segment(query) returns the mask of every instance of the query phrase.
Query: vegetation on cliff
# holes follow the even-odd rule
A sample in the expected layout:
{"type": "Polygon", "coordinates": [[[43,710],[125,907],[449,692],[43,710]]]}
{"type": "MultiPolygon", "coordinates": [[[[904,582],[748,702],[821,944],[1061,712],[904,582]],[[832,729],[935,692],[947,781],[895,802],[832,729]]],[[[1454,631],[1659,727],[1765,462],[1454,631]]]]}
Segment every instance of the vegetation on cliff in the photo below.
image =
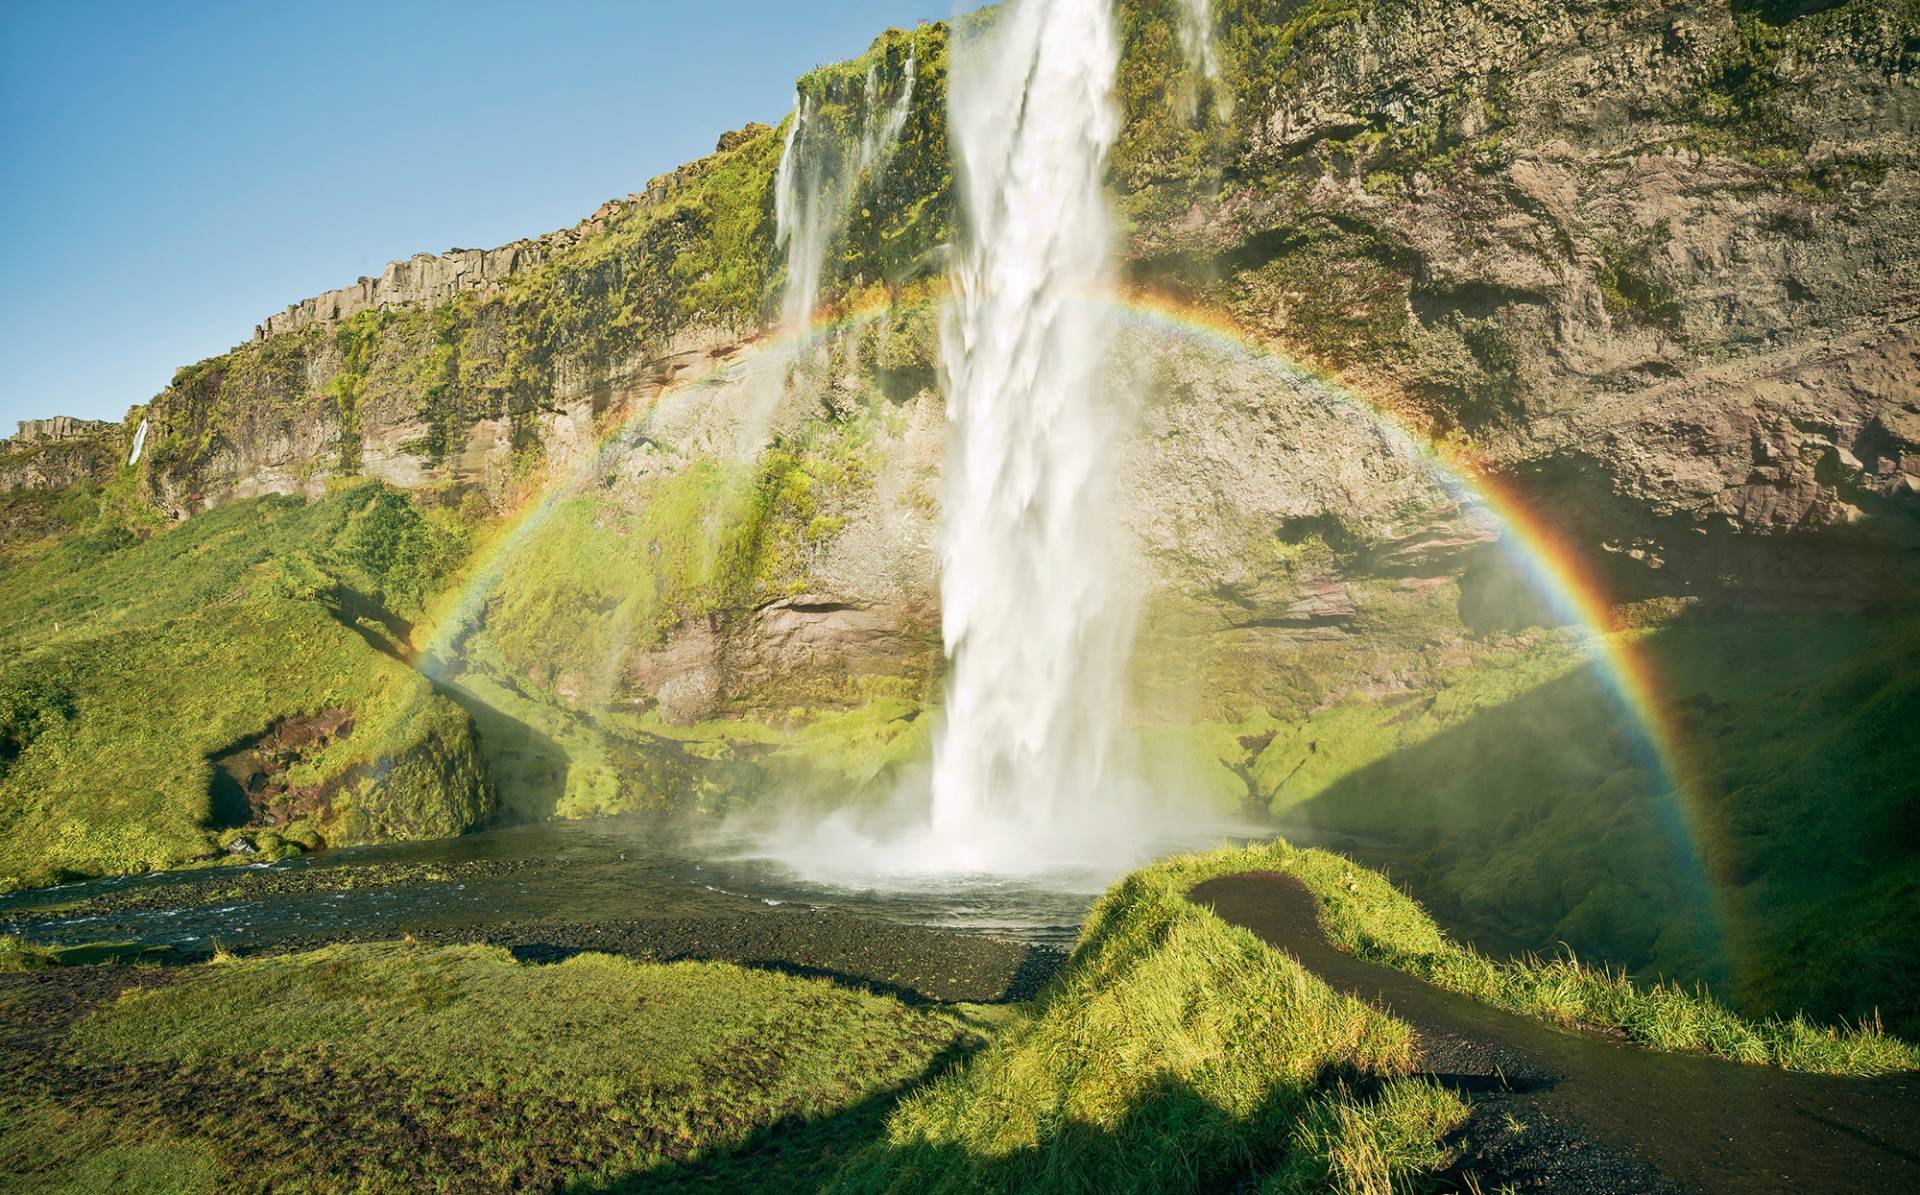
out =
{"type": "MultiPolygon", "coordinates": [[[[1756,539],[1870,553],[1902,535],[1900,411],[1660,407],[1639,424],[1580,425],[1587,412],[1639,410],[1710,364],[1742,393],[1779,394],[1776,358],[1807,328],[1831,340],[1870,331],[1904,300],[1895,269],[1914,166],[1896,89],[1912,76],[1917,12],[1910,0],[1739,6],[1390,6],[1351,0],[1216,1],[1217,76],[1192,69],[1172,0],[1121,4],[1123,135],[1113,162],[1135,275],[1235,314],[1246,332],[1374,385],[1408,423],[1452,427],[1558,498],[1570,535],[1611,560],[1622,596],[1709,596],[1692,614],[1635,636],[1677,700],[1700,790],[1685,807],[1574,636],[1538,612],[1490,626],[1475,616],[1468,557],[1380,565],[1349,510],[1315,509],[1264,528],[1226,568],[1178,574],[1148,625],[1146,752],[1210,802],[1340,830],[1437,837],[1396,866],[1448,920],[1492,947],[1562,941],[1640,971],[1711,980],[1744,1010],[1914,1020],[1915,867],[1908,614],[1895,550],[1872,583],[1775,576],[1756,539]],[[1718,620],[1711,598],[1790,603],[1801,590],[1873,610],[1800,622],[1718,620]],[[1289,611],[1314,586],[1338,586],[1352,614],[1289,611]],[[1752,244],[1700,241],[1718,204],[1752,244]],[[1865,266],[1840,244],[1847,235],[1895,247],[1865,266]],[[1808,105],[1812,94],[1848,96],[1831,114],[1808,105]],[[1215,603],[1186,628],[1182,603],[1215,603]]],[[[599,444],[655,395],[635,381],[645,369],[764,329],[782,284],[771,193],[786,126],[749,126],[639,199],[613,204],[552,259],[430,310],[400,307],[272,336],[185,369],[148,408],[155,430],[141,465],[123,469],[125,435],[104,436],[64,491],[12,490],[0,502],[0,878],[10,884],[182,862],[245,833],[270,856],[298,845],[453,832],[499,809],[516,818],[726,804],[779,788],[881,791],[925,749],[938,651],[932,611],[888,609],[881,665],[795,650],[783,672],[749,650],[770,609],[810,593],[835,549],[876,521],[866,503],[901,450],[905,403],[936,380],[927,288],[954,229],[944,96],[948,32],[939,25],[885,34],[863,55],[800,80],[829,123],[852,128],[867,78],[917,77],[903,140],[830,245],[822,300],[841,314],[892,295],[887,321],[832,341],[819,401],[749,458],[623,439],[619,459],[555,498],[538,533],[502,553],[456,675],[436,689],[393,657],[498,515],[562,473],[543,454],[599,444]],[[272,777],[311,809],[277,828],[218,798],[216,765],[288,723],[343,707],[354,728],[272,777]],[[280,498],[224,506],[242,483],[310,491],[358,469],[421,480],[415,499],[359,487],[304,507],[280,498]],[[561,410],[587,430],[545,445],[561,410]],[[248,456],[286,439],[296,459],[248,456]]],[[[1851,394],[1854,375],[1784,387],[1851,394]]]]}

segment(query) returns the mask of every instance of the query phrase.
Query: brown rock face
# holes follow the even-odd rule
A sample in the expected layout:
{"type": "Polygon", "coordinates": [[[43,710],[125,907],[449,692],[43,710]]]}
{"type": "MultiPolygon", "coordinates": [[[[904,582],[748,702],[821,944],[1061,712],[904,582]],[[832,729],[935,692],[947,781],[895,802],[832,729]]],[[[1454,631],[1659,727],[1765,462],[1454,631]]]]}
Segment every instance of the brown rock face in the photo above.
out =
{"type": "Polygon", "coordinates": [[[337,739],[349,737],[353,729],[352,711],[340,708],[327,708],[313,715],[287,718],[275,724],[267,732],[214,758],[215,771],[212,798],[214,824],[218,827],[249,826],[280,828],[305,817],[323,823],[332,813],[326,786],[297,786],[288,781],[288,771],[337,739]]]}
{"type": "Polygon", "coordinates": [[[16,436],[0,442],[0,493],[16,489],[59,490],[83,483],[102,484],[124,458],[124,440],[120,424],[61,416],[48,419],[20,421],[16,436]]]}
{"type": "Polygon", "coordinates": [[[1408,424],[1454,433],[1493,471],[1508,474],[1593,554],[1613,550],[1623,597],[1646,592],[1732,592],[1769,600],[1848,586],[1861,601],[1910,590],[1915,580],[1884,562],[1920,540],[1913,470],[1920,245],[1920,20],[1909,5],[1863,0],[1777,12],[1765,5],[1506,1],[1372,6],[1298,35],[1284,71],[1242,99],[1233,119],[1246,131],[1217,190],[1162,182],[1151,154],[1128,159],[1129,179],[1155,217],[1135,222],[1136,269],[1147,279],[1234,310],[1243,325],[1384,397],[1408,424]],[[1809,591],[1758,541],[1813,541],[1826,578],[1809,591]]]}

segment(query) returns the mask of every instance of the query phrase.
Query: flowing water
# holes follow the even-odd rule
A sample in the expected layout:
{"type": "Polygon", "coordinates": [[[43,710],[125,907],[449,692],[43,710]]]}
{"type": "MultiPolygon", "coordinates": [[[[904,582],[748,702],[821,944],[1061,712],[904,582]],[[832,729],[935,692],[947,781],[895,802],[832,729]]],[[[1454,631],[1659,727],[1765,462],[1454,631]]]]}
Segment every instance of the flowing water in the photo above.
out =
{"type": "Polygon", "coordinates": [[[1135,855],[1143,800],[1123,742],[1122,698],[1134,617],[1110,493],[1122,420],[1099,381],[1110,334],[1099,304],[1086,301],[1111,285],[1112,236],[1105,185],[1107,157],[1119,128],[1112,90],[1119,48],[1108,0],[1021,0],[956,67],[951,84],[951,130],[960,164],[967,237],[953,272],[954,299],[945,333],[950,439],[940,559],[944,642],[952,664],[932,778],[930,865],[957,871],[1014,871],[1105,863],[1135,855]]]}
{"type": "Polygon", "coordinates": [[[835,96],[798,93],[775,179],[776,245],[786,250],[787,277],[782,300],[782,325],[791,332],[804,328],[811,319],[831,238],[842,228],[854,192],[873,170],[883,168],[904,128],[917,81],[917,51],[910,50],[898,81],[883,81],[877,64],[868,70],[858,99],[852,101],[851,116],[835,119],[835,96]],[[884,94],[890,87],[897,92],[889,102],[884,94]]]}
{"type": "Polygon", "coordinates": [[[341,938],[461,931],[556,919],[577,922],[648,918],[702,918],[810,910],[854,915],[886,923],[957,930],[1026,943],[1069,946],[1094,895],[1094,888],[982,877],[970,882],[879,889],[858,883],[825,883],[804,878],[779,862],[756,857],[751,845],[714,826],[638,817],[525,825],[430,842],[332,850],[275,864],[190,870],[89,881],[0,897],[0,932],[21,932],[33,941],[67,944],[120,940],[192,950],[310,943],[341,938]]]}
{"type": "Polygon", "coordinates": [[[1210,0],[1181,0],[1179,5],[1178,34],[1184,56],[1190,68],[1198,72],[1202,78],[1210,81],[1219,78],[1218,57],[1213,38],[1213,22],[1210,0]]]}

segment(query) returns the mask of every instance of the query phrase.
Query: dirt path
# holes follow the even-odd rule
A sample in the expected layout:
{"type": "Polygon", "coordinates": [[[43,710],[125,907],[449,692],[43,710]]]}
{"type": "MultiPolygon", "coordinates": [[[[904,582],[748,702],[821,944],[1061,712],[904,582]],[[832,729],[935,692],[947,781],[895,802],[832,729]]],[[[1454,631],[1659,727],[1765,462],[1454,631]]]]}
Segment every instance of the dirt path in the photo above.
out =
{"type": "Polygon", "coordinates": [[[1470,1095],[1475,1106],[1462,1165],[1489,1191],[1504,1183],[1559,1192],[1683,1191],[1753,1195],[1758,1192],[1920,1193],[1920,1075],[1857,1079],[1789,1072],[1693,1055],[1665,1054],[1557,1029],[1434,987],[1406,973],[1353,957],[1331,945],[1319,926],[1317,901],[1296,878],[1276,872],[1254,872],[1207,881],[1193,889],[1190,898],[1292,955],[1336,988],[1371,1001],[1412,1025],[1421,1039],[1424,1070],[1470,1095]]]}

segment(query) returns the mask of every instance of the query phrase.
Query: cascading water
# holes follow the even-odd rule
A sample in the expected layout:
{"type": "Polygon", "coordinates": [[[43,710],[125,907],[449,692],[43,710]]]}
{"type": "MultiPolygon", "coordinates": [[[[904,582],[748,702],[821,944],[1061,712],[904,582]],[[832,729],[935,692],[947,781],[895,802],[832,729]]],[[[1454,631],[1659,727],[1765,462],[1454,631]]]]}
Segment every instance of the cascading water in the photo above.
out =
{"type": "Polygon", "coordinates": [[[1184,56],[1189,66],[1207,80],[1216,80],[1219,75],[1218,59],[1213,40],[1213,23],[1210,0],[1180,0],[1178,24],[1178,35],[1184,56]]]}
{"type": "Polygon", "coordinates": [[[1190,121],[1199,114],[1202,97],[1211,94],[1214,119],[1225,119],[1231,115],[1232,99],[1230,91],[1220,86],[1221,76],[1219,56],[1216,48],[1211,0],[1177,0],[1177,35],[1189,75],[1182,85],[1175,88],[1176,102],[1183,118],[1190,121]]]}
{"type": "Polygon", "coordinates": [[[1109,336],[1097,297],[1110,283],[1111,231],[1105,187],[1106,161],[1120,124],[1111,93],[1119,49],[1108,0],[1017,0],[951,85],[951,128],[959,156],[968,237],[953,272],[954,297],[946,332],[950,444],[941,552],[944,642],[952,665],[931,784],[934,862],[956,870],[1010,871],[1106,863],[1131,851],[1138,840],[1138,791],[1121,736],[1126,663],[1134,621],[1110,497],[1120,420],[1099,384],[1109,336]]]}
{"type": "MultiPolygon", "coordinates": [[[[1124,720],[1136,606],[1134,580],[1112,490],[1130,406],[1108,391],[1113,239],[1106,189],[1107,159],[1120,125],[1112,93],[1119,52],[1109,0],[1013,0],[976,42],[957,47],[949,80],[950,123],[966,229],[955,257],[943,341],[948,387],[948,454],[940,547],[943,636],[951,667],[930,777],[905,782],[887,807],[822,809],[809,801],[742,813],[713,841],[712,849],[737,859],[772,857],[811,882],[850,888],[966,894],[984,910],[1046,893],[1097,891],[1119,872],[1158,851],[1237,833],[1240,829],[1188,803],[1177,820],[1148,796],[1124,720]]],[[[781,185],[794,185],[815,112],[803,97],[781,185]]],[[[799,238],[801,190],[779,201],[799,238]]]]}
{"type": "Polygon", "coordinates": [[[910,46],[898,78],[883,79],[878,62],[867,70],[857,95],[841,94],[842,81],[829,78],[816,91],[797,90],[774,181],[776,245],[786,251],[786,275],[781,304],[781,328],[790,338],[784,351],[766,363],[754,398],[735,431],[731,458],[739,463],[753,460],[766,446],[768,429],[783,398],[804,380],[809,365],[819,359],[802,334],[810,325],[832,239],[844,226],[852,199],[886,164],[906,123],[917,80],[917,46],[910,46]],[[884,94],[894,87],[898,92],[888,104],[884,94]]]}
{"type": "Polygon", "coordinates": [[[850,200],[863,177],[886,162],[906,123],[916,82],[917,48],[910,48],[893,102],[882,109],[884,85],[876,65],[868,70],[848,128],[824,114],[834,97],[796,93],[794,114],[785,139],[775,181],[776,244],[786,249],[787,278],[782,301],[782,325],[791,331],[804,327],[812,315],[830,239],[843,225],[850,200]]]}

